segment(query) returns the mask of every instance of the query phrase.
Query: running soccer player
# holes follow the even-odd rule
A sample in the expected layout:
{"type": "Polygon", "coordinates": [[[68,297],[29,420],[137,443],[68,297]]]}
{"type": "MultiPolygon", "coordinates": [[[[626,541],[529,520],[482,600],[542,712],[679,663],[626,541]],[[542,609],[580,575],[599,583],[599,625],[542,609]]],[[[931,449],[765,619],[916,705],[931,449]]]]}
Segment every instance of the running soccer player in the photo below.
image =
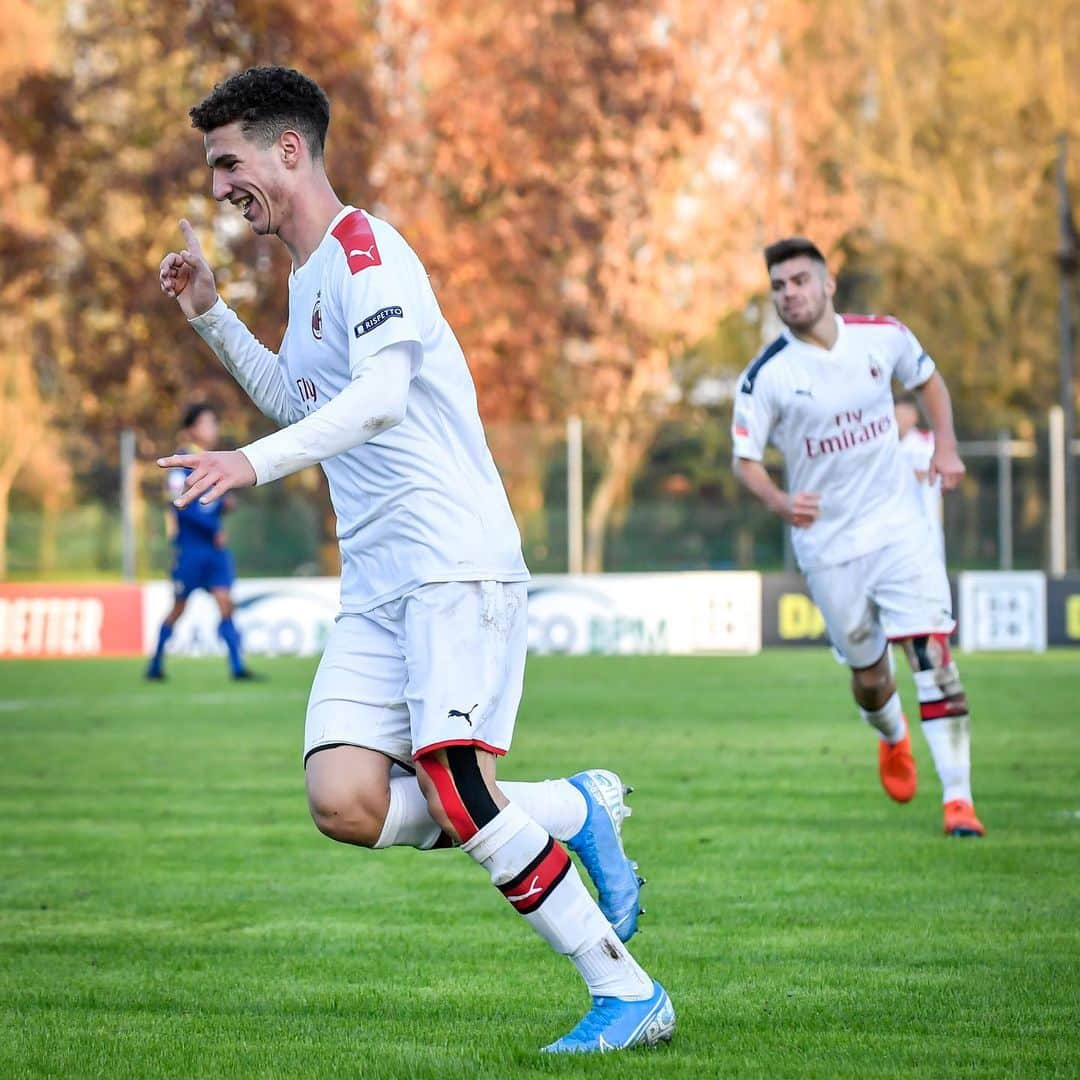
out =
{"type": "Polygon", "coordinates": [[[670,1039],[676,1019],[666,991],[639,967],[624,944],[636,928],[640,883],[620,844],[623,787],[615,775],[597,769],[545,784],[496,783],[496,760],[509,750],[523,683],[528,577],[513,516],[485,440],[469,369],[416,254],[391,224],[339,200],[325,172],[323,153],[330,106],[320,87],[294,70],[268,66],[233,75],[191,111],[192,124],[203,134],[214,199],[234,205],[257,235],[276,235],[291,255],[288,329],[276,354],[263,346],[221,299],[192,225],[181,221],[185,249],[167,254],[160,266],[160,285],[279,431],[234,452],[173,455],[158,464],[192,470],[180,506],[216,500],[233,488],[266,483],[320,462],[329,481],[342,558],[341,608],[314,680],[307,709],[304,755],[309,806],[317,828],[335,840],[367,847],[460,845],[548,945],[571,959],[592,994],[592,1008],[570,1032],[543,1049],[554,1053],[616,1050],[670,1039]],[[598,889],[595,902],[559,840],[577,854],[598,889]]]}
{"type": "Polygon", "coordinates": [[[950,490],[965,471],[957,453],[950,399],[945,382],[910,330],[893,318],[835,314],[835,282],[819,249],[807,239],[790,237],[765,249],[773,302],[786,330],[756,357],[741,376],[733,416],[734,468],[743,485],[791,526],[795,555],[836,649],[852,670],[852,690],[864,720],[879,732],[879,778],[890,798],[905,803],[915,796],[917,777],[908,728],[894,679],[889,641],[901,642],[915,675],[923,730],[944,789],[944,829],[951,836],[982,836],[985,831],[974,810],[970,785],[970,728],[968,703],[947,641],[955,626],[945,566],[929,526],[903,474],[894,418],[891,379],[917,392],[936,436],[927,480],[950,490]],[[778,488],[761,462],[769,440],[783,453],[792,491],[778,488]]]}
{"type": "Polygon", "coordinates": [[[905,462],[905,482],[913,485],[917,503],[930,522],[939,553],[944,561],[945,555],[943,524],[943,498],[940,478],[932,484],[929,480],[929,473],[935,445],[933,433],[920,427],[918,405],[912,394],[904,394],[896,399],[894,409],[896,418],[900,452],[905,462]]]}
{"type": "MultiPolygon", "coordinates": [[[[196,503],[179,506],[174,502],[183,492],[189,470],[177,467],[167,473],[167,485],[171,501],[171,537],[175,552],[172,574],[175,593],[174,605],[160,626],[156,648],[146,672],[147,680],[164,680],[164,656],[166,645],[193,592],[201,587],[212,595],[220,611],[218,634],[226,646],[230,673],[234,680],[250,680],[256,677],[244,665],[239,631],[234,624],[231,591],[235,578],[233,558],[228,548],[221,518],[231,506],[227,500],[209,504],[196,503]]],[[[182,422],[180,454],[212,451],[217,444],[219,430],[218,417],[212,406],[205,402],[190,405],[185,411],[182,422]]]]}

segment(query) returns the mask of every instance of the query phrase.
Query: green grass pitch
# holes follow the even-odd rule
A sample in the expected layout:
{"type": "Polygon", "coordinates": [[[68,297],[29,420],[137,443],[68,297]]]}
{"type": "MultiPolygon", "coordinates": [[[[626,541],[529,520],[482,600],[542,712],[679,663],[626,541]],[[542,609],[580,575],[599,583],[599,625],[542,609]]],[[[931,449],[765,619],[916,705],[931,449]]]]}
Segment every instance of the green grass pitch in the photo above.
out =
{"type": "Polygon", "coordinates": [[[299,757],[304,705],[314,661],[262,661],[270,683],[230,685],[221,662],[172,662],[167,685],[144,685],[136,662],[0,663],[0,1077],[371,1077],[1027,1077],[1080,1076],[1080,656],[962,656],[974,717],[975,790],[988,838],[958,842],[941,836],[939,789],[924,742],[915,734],[922,789],[909,806],[893,806],[877,786],[874,737],[854,718],[843,669],[817,650],[770,653],[753,659],[545,658],[531,660],[515,748],[502,771],[507,778],[542,778],[594,765],[615,768],[637,787],[625,841],[649,879],[643,928],[632,948],[671,991],[680,1025],[671,1047],[603,1058],[543,1060],[535,1050],[576,1023],[588,1000],[569,963],[550,955],[468,859],[456,852],[368,852],[333,844],[316,833],[306,814],[299,757]]]}

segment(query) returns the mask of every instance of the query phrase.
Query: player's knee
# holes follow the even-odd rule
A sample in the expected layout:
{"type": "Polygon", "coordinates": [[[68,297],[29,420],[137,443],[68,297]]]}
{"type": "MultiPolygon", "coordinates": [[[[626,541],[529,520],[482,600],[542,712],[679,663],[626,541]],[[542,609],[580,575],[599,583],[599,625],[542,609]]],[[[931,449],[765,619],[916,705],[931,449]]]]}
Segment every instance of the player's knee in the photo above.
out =
{"type": "Polygon", "coordinates": [[[448,747],[445,751],[422,755],[417,761],[420,786],[428,802],[429,812],[442,829],[463,843],[490,822],[499,812],[499,807],[479,765],[475,748],[471,746],[448,747]]]}
{"type": "Polygon", "coordinates": [[[920,687],[922,699],[920,709],[923,721],[968,714],[969,706],[957,667],[951,656],[947,635],[942,634],[915,636],[905,642],[905,649],[917,683],[920,687]]]}
{"type": "Polygon", "coordinates": [[[385,805],[379,805],[378,801],[355,792],[308,786],[308,802],[312,820],[321,833],[334,840],[363,847],[374,847],[382,832],[387,810],[385,805]]]}
{"type": "Polygon", "coordinates": [[[871,667],[853,670],[852,675],[852,690],[857,701],[863,708],[876,709],[883,707],[895,689],[894,677],[886,654],[878,663],[871,667]]]}

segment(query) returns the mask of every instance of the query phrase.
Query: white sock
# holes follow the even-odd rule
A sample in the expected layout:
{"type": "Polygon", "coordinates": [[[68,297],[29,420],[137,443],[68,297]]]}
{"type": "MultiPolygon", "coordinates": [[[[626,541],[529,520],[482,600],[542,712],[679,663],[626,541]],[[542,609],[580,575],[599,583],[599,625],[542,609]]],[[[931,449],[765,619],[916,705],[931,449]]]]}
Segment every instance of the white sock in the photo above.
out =
{"type": "Polygon", "coordinates": [[[499,781],[498,785],[509,801],[517,805],[549,834],[559,841],[567,841],[577,834],[584,825],[587,814],[587,805],[583,794],[566,779],[557,779],[538,782],[499,781]]]}
{"type": "Polygon", "coordinates": [[[591,995],[617,997],[627,1000],[645,1000],[653,994],[652,980],[637,963],[612,929],[599,942],[570,957],[572,961],[586,983],[591,995]]]}
{"type": "MultiPolygon", "coordinates": [[[[564,778],[539,782],[499,782],[499,786],[509,800],[518,805],[549,834],[562,841],[571,839],[583,827],[587,813],[587,807],[582,793],[564,778]]],[[[432,849],[443,832],[430,816],[426,799],[412,775],[391,778],[390,784],[390,805],[383,828],[375,847],[406,846],[423,849],[432,849]]]]}
{"type": "MultiPolygon", "coordinates": [[[[972,803],[970,780],[970,717],[966,712],[952,715],[923,720],[921,726],[932,754],[937,771],[943,787],[943,802],[959,799],[972,803]]],[[[954,664],[950,663],[940,674],[932,670],[916,672],[914,676],[921,706],[932,706],[945,701],[948,695],[963,693],[954,664]],[[944,685],[938,682],[943,677],[944,685]]]]}
{"type": "Polygon", "coordinates": [[[493,883],[555,951],[570,956],[592,994],[642,1000],[652,994],[652,982],[621,943],[585,887],[564,849],[519,807],[510,802],[492,820],[462,845],[462,849],[487,870],[493,883]]]}
{"type": "Polygon", "coordinates": [[[898,691],[893,694],[881,709],[873,710],[860,709],[860,713],[865,722],[877,730],[881,739],[893,745],[902,740],[907,731],[907,727],[898,691]]]}
{"type": "Polygon", "coordinates": [[[395,777],[390,780],[390,798],[388,812],[380,835],[374,846],[378,849],[394,846],[407,846],[426,850],[434,846],[442,834],[442,829],[429,814],[427,801],[413,775],[395,777]]]}

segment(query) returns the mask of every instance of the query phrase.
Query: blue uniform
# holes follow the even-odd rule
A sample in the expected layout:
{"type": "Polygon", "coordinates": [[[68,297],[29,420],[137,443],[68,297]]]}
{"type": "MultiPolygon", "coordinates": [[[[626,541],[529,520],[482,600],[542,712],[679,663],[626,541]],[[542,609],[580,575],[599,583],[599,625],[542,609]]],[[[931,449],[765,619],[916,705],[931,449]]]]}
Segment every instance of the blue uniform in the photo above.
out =
{"type": "MultiPolygon", "coordinates": [[[[172,507],[176,524],[176,533],[174,541],[175,554],[172,576],[177,597],[186,598],[197,589],[231,588],[235,578],[234,562],[230,551],[215,544],[215,537],[222,531],[223,500],[217,500],[207,506],[197,500],[182,509],[172,507]]],[[[191,470],[172,469],[169,479],[169,488],[174,497],[182,492],[185,481],[191,470]]],[[[184,448],[176,453],[188,453],[184,448]]]]}
{"type": "MultiPolygon", "coordinates": [[[[206,505],[196,500],[182,509],[172,506],[175,516],[176,532],[174,540],[175,555],[172,576],[177,600],[185,600],[197,589],[231,588],[235,577],[232,555],[226,548],[217,546],[215,540],[222,530],[221,518],[225,508],[222,499],[206,505]]],[[[240,633],[229,616],[220,620],[218,633],[227,648],[230,670],[234,678],[252,678],[243,665],[240,633]]],[[[166,644],[172,636],[173,626],[169,616],[160,627],[157,644],[147,671],[147,678],[158,679],[164,678],[163,665],[166,644]]],[[[192,470],[174,468],[168,474],[168,486],[173,499],[183,492],[186,479],[192,470]]],[[[190,452],[181,448],[177,454],[190,452]]]]}

